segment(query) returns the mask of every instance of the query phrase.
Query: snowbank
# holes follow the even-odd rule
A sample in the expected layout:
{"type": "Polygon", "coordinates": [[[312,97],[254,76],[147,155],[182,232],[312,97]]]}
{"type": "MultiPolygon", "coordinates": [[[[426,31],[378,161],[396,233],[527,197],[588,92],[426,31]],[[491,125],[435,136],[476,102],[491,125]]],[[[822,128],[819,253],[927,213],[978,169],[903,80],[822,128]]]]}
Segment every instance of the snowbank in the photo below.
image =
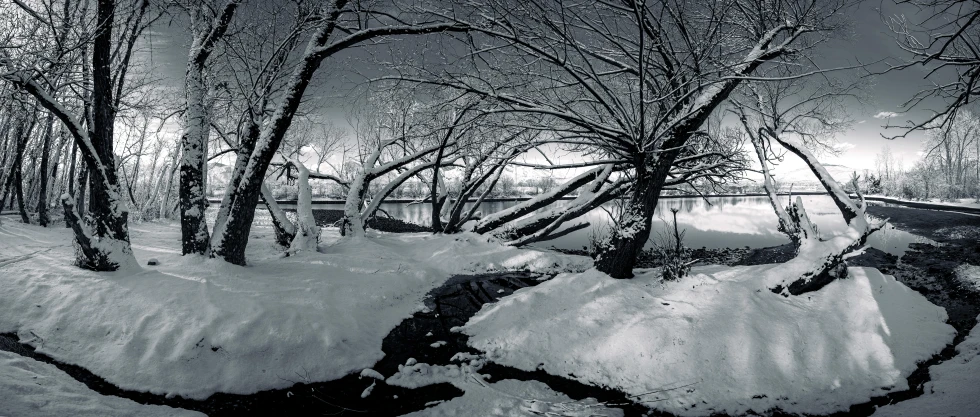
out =
{"type": "Polygon", "coordinates": [[[205,416],[200,413],[161,406],[140,404],[131,400],[113,396],[103,396],[91,390],[54,366],[5,351],[0,351],[0,398],[0,415],[10,417],[60,417],[67,416],[88,417],[119,417],[142,416],[150,417],[193,416],[205,416]]]}
{"type": "Polygon", "coordinates": [[[777,407],[792,413],[827,414],[890,391],[907,389],[907,377],[919,362],[941,350],[952,338],[955,330],[947,324],[945,310],[926,301],[922,296],[872,268],[850,268],[850,279],[835,281],[818,292],[798,297],[783,297],[765,289],[778,270],[772,265],[730,268],[714,267],[695,268],[693,275],[676,282],[661,284],[657,270],[645,270],[632,280],[615,280],[594,270],[583,273],[564,274],[535,287],[522,289],[492,305],[487,305],[460,330],[471,336],[469,344],[485,352],[492,361],[526,370],[540,369],[584,382],[621,389],[653,407],[680,415],[762,412],[777,407]]]}
{"type": "Polygon", "coordinates": [[[965,285],[973,291],[980,291],[980,266],[977,266],[965,263],[957,267],[954,271],[957,278],[965,285]]]}
{"type": "Polygon", "coordinates": [[[509,379],[486,385],[472,385],[465,390],[464,395],[420,411],[405,415],[407,417],[442,417],[499,416],[514,417],[563,416],[616,417],[624,415],[621,409],[607,408],[590,398],[584,401],[575,401],[550,389],[547,385],[538,381],[522,381],[509,379]]]}
{"type": "Polygon", "coordinates": [[[980,413],[980,397],[977,392],[980,385],[980,324],[978,324],[957,348],[958,355],[948,361],[929,367],[930,381],[924,385],[924,395],[910,400],[879,408],[874,415],[878,417],[971,417],[980,413]]]}
{"type": "Polygon", "coordinates": [[[399,371],[384,381],[387,385],[415,388],[441,383],[449,383],[465,392],[462,396],[436,404],[406,416],[505,416],[510,417],[529,416],[561,416],[618,417],[624,415],[621,409],[609,408],[592,398],[577,401],[550,389],[546,384],[536,381],[503,380],[495,383],[486,383],[488,376],[477,373],[485,363],[485,358],[465,353],[456,353],[451,360],[461,364],[431,365],[410,359],[405,365],[399,365],[399,371]]]}
{"type": "Polygon", "coordinates": [[[306,379],[313,381],[332,380],[371,366],[382,357],[382,338],[405,318],[423,307],[423,295],[456,273],[508,268],[576,270],[587,258],[523,249],[508,248],[469,237],[378,234],[371,239],[339,240],[335,231],[324,231],[325,242],[336,241],[334,245],[284,258],[274,246],[271,227],[254,227],[247,255],[251,266],[243,267],[194,256],[179,256],[180,231],[178,225],[144,224],[132,226],[133,246],[137,259],[157,258],[161,265],[122,272],[96,273],[71,266],[72,254],[69,230],[58,227],[47,229],[10,222],[0,225],[0,311],[0,332],[17,332],[21,339],[60,361],[80,365],[121,388],[202,399],[216,392],[245,394],[267,389],[286,387],[306,379]]]}

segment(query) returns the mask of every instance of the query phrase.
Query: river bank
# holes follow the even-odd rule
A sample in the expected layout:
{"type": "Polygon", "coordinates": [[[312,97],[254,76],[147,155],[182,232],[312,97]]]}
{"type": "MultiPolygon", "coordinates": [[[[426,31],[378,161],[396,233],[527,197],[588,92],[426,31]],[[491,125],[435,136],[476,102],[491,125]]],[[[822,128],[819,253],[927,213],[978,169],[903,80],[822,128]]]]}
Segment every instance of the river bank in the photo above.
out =
{"type": "MultiPolygon", "coordinates": [[[[911,389],[879,398],[836,415],[868,416],[878,406],[921,395],[923,383],[929,380],[928,367],[955,355],[954,345],[961,342],[980,312],[977,293],[957,278],[957,270],[980,253],[976,238],[980,235],[980,217],[894,207],[872,207],[869,211],[877,217],[887,217],[896,227],[934,239],[938,244],[915,244],[901,258],[872,250],[849,261],[852,266],[872,266],[892,275],[909,287],[925,295],[930,302],[945,308],[958,335],[942,353],[922,365],[909,379],[911,389]]],[[[100,394],[129,398],[142,403],[166,405],[200,411],[212,416],[235,415],[263,415],[288,411],[297,415],[344,413],[393,416],[423,409],[436,402],[449,400],[464,394],[449,382],[413,389],[378,383],[369,396],[363,392],[376,381],[357,374],[326,382],[309,381],[301,374],[288,377],[297,385],[247,395],[215,394],[203,401],[120,389],[81,367],[61,363],[46,355],[35,352],[33,346],[23,343],[14,333],[0,334],[0,349],[55,365],[100,394]]],[[[415,361],[438,366],[453,366],[455,353],[479,353],[467,346],[467,337],[451,330],[463,324],[485,304],[494,302],[520,289],[537,285],[551,275],[514,272],[477,275],[457,275],[429,292],[424,301],[425,308],[403,321],[385,336],[382,346],[385,356],[371,368],[385,376],[399,372],[404,364],[415,361]]],[[[533,373],[488,362],[480,373],[490,375],[489,384],[506,379],[544,382],[552,389],[576,400],[589,397],[608,404],[622,404],[626,415],[643,415],[646,409],[620,392],[588,385],[539,370],[533,373]]],[[[692,255],[704,264],[749,265],[777,262],[791,256],[791,247],[758,248],[695,249],[692,255]]],[[[330,221],[328,217],[318,217],[318,223],[330,221]]],[[[645,266],[652,266],[651,259],[644,259],[645,266]]]]}

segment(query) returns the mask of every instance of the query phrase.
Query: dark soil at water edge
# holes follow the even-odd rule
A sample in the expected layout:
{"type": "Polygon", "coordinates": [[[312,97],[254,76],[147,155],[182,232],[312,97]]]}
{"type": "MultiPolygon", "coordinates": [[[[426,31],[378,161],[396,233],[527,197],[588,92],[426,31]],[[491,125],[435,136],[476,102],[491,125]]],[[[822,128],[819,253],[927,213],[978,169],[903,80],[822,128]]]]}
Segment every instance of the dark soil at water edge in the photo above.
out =
{"type": "Polygon", "coordinates": [[[980,216],[947,211],[903,208],[884,206],[870,206],[867,211],[876,217],[889,218],[889,222],[899,228],[934,240],[939,244],[913,243],[900,262],[880,265],[879,269],[894,276],[909,287],[923,294],[929,301],[946,309],[952,325],[957,329],[959,340],[976,324],[976,318],[980,312],[980,294],[970,285],[957,278],[955,270],[965,263],[980,265],[980,216]]]}
{"type": "MultiPolygon", "coordinates": [[[[379,213],[379,215],[367,221],[367,228],[385,232],[402,233],[427,232],[431,232],[433,228],[412,223],[395,218],[389,217],[379,213]]],[[[337,226],[343,217],[343,210],[315,210],[313,212],[317,225],[322,227],[337,226]]],[[[293,210],[284,210],[287,211],[295,211],[293,210]]]]}

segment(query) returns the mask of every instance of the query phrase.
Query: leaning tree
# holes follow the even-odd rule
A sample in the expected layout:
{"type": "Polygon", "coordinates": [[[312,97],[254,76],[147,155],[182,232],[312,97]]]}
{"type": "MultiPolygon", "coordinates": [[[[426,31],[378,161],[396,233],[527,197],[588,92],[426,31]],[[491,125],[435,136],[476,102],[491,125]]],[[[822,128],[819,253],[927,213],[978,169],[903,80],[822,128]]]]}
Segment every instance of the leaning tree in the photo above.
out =
{"type": "MultiPolygon", "coordinates": [[[[367,3],[335,0],[324,4],[316,4],[312,7],[306,46],[279,94],[268,101],[271,114],[263,119],[263,125],[253,125],[252,132],[242,138],[237,149],[236,166],[221,205],[210,241],[211,255],[242,266],[245,262],[245,250],[255,210],[267,172],[317,71],[324,60],[350,48],[403,35],[415,35],[468,30],[468,25],[444,19],[435,7],[424,2],[397,3],[386,7],[367,3]]],[[[258,109],[264,113],[267,106],[258,109]]]]}
{"type": "Polygon", "coordinates": [[[843,185],[830,175],[816,156],[820,151],[835,151],[834,135],[849,125],[850,121],[846,116],[848,102],[860,97],[859,84],[823,77],[818,80],[799,78],[800,69],[786,70],[781,68],[772,74],[767,74],[778,80],[765,83],[750,82],[743,86],[742,93],[733,102],[732,110],[737,116],[760,162],[764,188],[778,219],[778,229],[789,237],[796,252],[794,259],[772,270],[770,275],[778,275],[769,282],[771,291],[786,295],[797,295],[818,290],[834,280],[847,275],[845,259],[851,253],[864,247],[869,236],[881,228],[885,223],[872,221],[866,214],[866,205],[856,177],[850,181],[858,199],[851,197],[843,185]],[[839,234],[820,233],[818,227],[809,219],[800,196],[783,207],[779,202],[772,167],[772,162],[780,159],[779,148],[799,158],[807,165],[834,203],[847,227],[839,234]]]}
{"type": "MultiPolygon", "coordinates": [[[[849,0],[717,0],[698,2],[675,0],[640,1],[626,0],[572,3],[550,0],[480,2],[485,22],[473,26],[466,58],[455,63],[463,67],[403,74],[398,78],[448,86],[493,100],[512,111],[547,115],[550,127],[568,142],[602,152],[598,164],[624,165],[629,181],[625,207],[618,224],[604,243],[596,261],[597,268],[615,278],[630,278],[637,256],[650,236],[651,220],[662,190],[676,180],[720,169],[729,164],[729,155],[699,151],[701,141],[712,140],[702,125],[726,103],[731,93],[746,80],[764,81],[755,75],[762,68],[787,65],[806,57],[813,46],[842,29],[845,10],[856,2],[849,0]]],[[[593,201],[600,201],[619,188],[612,188],[593,201]]]]}

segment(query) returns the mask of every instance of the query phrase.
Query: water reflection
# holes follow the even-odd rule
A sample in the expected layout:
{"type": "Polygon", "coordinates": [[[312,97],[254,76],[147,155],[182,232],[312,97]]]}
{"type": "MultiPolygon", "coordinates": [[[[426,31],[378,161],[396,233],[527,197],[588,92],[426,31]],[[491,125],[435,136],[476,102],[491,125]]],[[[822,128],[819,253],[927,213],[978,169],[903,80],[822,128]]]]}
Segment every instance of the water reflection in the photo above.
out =
{"type": "MultiPolygon", "coordinates": [[[[685,242],[689,247],[699,248],[750,247],[754,248],[780,245],[788,243],[788,239],[777,230],[777,219],[766,197],[711,197],[706,200],[698,198],[670,198],[661,200],[653,219],[654,237],[665,230],[664,218],[669,218],[671,208],[679,208],[677,219],[680,228],[686,231],[685,242]]],[[[817,224],[822,234],[827,235],[841,232],[847,227],[829,196],[817,195],[813,196],[802,196],[804,206],[812,221],[817,224]]],[[[606,210],[598,209],[584,215],[581,220],[589,221],[593,226],[541,244],[566,249],[580,249],[587,245],[589,237],[600,227],[610,224],[610,217],[606,210]]],[[[868,238],[871,246],[889,253],[900,256],[907,248],[909,243],[928,241],[922,238],[889,226],[868,238]]],[[[394,217],[418,224],[428,224],[431,220],[431,206],[427,204],[384,203],[380,207],[394,217]]],[[[519,203],[508,201],[504,202],[488,202],[481,204],[480,210],[485,213],[492,213],[519,203]]],[[[314,209],[342,210],[341,204],[316,204],[314,209]]],[[[561,200],[558,205],[567,204],[561,200]]]]}

